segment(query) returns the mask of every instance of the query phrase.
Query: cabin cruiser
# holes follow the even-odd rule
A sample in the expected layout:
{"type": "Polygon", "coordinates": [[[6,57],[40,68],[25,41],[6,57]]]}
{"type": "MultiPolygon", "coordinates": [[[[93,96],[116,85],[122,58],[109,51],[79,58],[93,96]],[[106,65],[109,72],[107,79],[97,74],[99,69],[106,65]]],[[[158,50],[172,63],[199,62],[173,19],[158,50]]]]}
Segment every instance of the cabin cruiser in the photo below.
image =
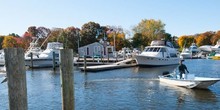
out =
{"type": "Polygon", "coordinates": [[[192,55],[188,48],[183,48],[182,52],[180,54],[180,58],[183,59],[188,59],[192,58],[192,55]]]}
{"type": "Polygon", "coordinates": [[[43,51],[39,45],[38,46],[38,42],[39,38],[34,38],[32,42],[31,42],[29,47],[28,48],[25,52],[25,57],[30,57],[32,53],[33,56],[37,56],[43,51]]]}
{"type": "Polygon", "coordinates": [[[59,53],[60,49],[63,49],[63,44],[58,42],[50,42],[47,44],[47,48],[42,52],[38,55],[28,56],[25,57],[25,62],[26,66],[32,67],[34,68],[45,67],[49,67],[58,66],[59,64],[59,53]]]}
{"type": "Polygon", "coordinates": [[[195,43],[191,43],[193,44],[189,47],[189,51],[191,52],[192,56],[192,58],[198,58],[199,49],[198,48],[195,43]]]}
{"type": "Polygon", "coordinates": [[[146,47],[142,53],[136,56],[136,61],[139,66],[160,66],[175,65],[179,63],[180,59],[177,51],[173,46],[171,42],[163,40],[155,40],[151,42],[151,45],[146,47]]]}

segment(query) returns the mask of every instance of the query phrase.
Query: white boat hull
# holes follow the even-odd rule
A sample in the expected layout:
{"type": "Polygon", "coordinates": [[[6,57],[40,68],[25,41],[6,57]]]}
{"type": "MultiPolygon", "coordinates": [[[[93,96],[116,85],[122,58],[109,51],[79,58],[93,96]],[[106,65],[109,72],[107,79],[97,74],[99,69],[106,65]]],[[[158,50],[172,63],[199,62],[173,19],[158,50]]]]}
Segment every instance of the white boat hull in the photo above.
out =
{"type": "Polygon", "coordinates": [[[143,66],[162,66],[175,65],[179,63],[180,58],[177,57],[173,58],[164,58],[149,56],[141,55],[137,55],[136,57],[137,63],[138,65],[143,66]]]}
{"type": "Polygon", "coordinates": [[[48,67],[59,66],[59,60],[57,59],[55,59],[55,63],[53,63],[53,59],[44,58],[46,59],[42,58],[35,59],[37,58],[33,59],[33,61],[30,61],[32,60],[30,59],[25,59],[25,65],[32,68],[37,68],[48,67]],[[33,64],[32,66],[32,62],[33,62],[33,64]]]}
{"type": "Polygon", "coordinates": [[[191,59],[192,57],[193,56],[189,53],[181,53],[180,56],[181,59],[191,59]]]}
{"type": "Polygon", "coordinates": [[[167,77],[161,76],[159,76],[160,81],[168,84],[177,86],[182,87],[191,88],[195,88],[206,89],[210,86],[219,81],[220,81],[220,78],[212,78],[200,77],[196,77],[192,79],[179,79],[167,77]]]}

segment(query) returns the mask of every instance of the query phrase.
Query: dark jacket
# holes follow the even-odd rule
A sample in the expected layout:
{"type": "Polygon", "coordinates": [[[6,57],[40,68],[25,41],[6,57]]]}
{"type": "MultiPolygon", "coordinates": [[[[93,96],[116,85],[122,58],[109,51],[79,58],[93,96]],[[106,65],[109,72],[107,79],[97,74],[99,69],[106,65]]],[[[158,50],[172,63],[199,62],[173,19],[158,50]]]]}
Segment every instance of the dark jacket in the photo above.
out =
{"type": "Polygon", "coordinates": [[[185,69],[188,73],[187,67],[183,64],[182,64],[180,65],[179,66],[179,72],[181,73],[185,73],[185,69]]]}

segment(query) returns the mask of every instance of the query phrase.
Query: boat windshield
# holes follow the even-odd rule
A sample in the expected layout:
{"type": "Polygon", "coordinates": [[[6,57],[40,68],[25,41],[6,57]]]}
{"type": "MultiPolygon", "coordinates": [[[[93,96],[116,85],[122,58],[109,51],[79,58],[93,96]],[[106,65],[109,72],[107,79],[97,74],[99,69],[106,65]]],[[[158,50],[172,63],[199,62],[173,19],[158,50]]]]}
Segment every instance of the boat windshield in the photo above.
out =
{"type": "Polygon", "coordinates": [[[145,52],[159,52],[161,48],[155,47],[149,47],[145,49],[145,52]]]}

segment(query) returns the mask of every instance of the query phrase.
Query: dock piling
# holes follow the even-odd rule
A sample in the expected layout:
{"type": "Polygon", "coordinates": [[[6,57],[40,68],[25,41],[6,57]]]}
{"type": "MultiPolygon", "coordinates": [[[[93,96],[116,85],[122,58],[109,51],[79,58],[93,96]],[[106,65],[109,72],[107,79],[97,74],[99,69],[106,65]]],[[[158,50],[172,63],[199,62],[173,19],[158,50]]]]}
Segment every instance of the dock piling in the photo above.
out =
{"type": "Polygon", "coordinates": [[[9,104],[9,110],[26,110],[28,109],[27,100],[27,92],[26,79],[26,75],[24,55],[24,50],[21,48],[6,48],[5,50],[4,48],[5,56],[5,62],[7,74],[8,82],[8,86],[9,104]]]}
{"type": "Polygon", "coordinates": [[[87,67],[86,61],[86,57],[84,55],[84,69],[86,73],[86,65],[87,67]]]}
{"type": "Polygon", "coordinates": [[[55,52],[53,52],[53,69],[54,71],[56,67],[55,56],[55,52]]]}
{"type": "Polygon", "coordinates": [[[33,53],[32,52],[30,53],[31,57],[31,68],[33,68],[33,53]]]}
{"type": "Polygon", "coordinates": [[[74,98],[74,86],[73,75],[74,77],[73,72],[73,51],[70,49],[64,49],[60,50],[60,67],[61,87],[62,103],[62,110],[74,110],[74,103],[75,105],[74,98]]]}

